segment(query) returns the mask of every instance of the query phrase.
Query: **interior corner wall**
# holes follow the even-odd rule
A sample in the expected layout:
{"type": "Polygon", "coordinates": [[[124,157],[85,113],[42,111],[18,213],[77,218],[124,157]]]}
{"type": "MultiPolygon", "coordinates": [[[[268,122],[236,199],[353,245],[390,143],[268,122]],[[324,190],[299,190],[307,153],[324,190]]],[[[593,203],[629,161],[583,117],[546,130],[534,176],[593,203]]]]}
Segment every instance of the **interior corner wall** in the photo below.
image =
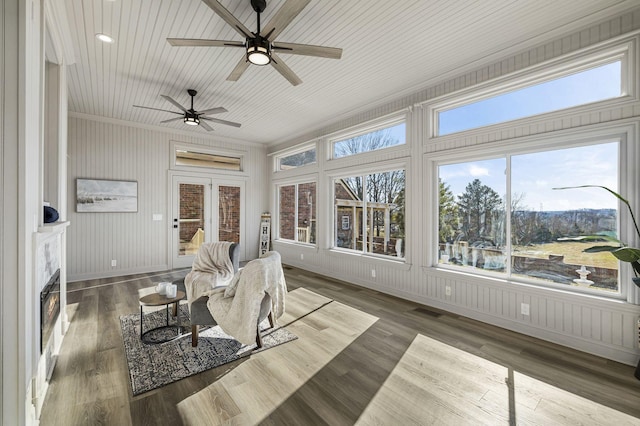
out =
{"type": "MultiPolygon", "coordinates": [[[[238,151],[238,143],[158,129],[105,120],[82,117],[71,114],[68,121],[67,218],[71,224],[68,229],[67,244],[68,281],[168,270],[170,264],[168,242],[171,223],[171,203],[168,185],[168,173],[171,161],[170,145],[172,141],[234,151],[238,151]],[[77,213],[75,205],[76,178],[87,178],[111,180],[125,180],[138,182],[138,213],[77,213]],[[153,214],[162,214],[162,221],[153,221],[153,214]],[[111,267],[111,260],[116,260],[117,267],[111,267]]],[[[246,223],[245,252],[248,259],[257,257],[260,215],[267,206],[266,152],[264,148],[248,144],[240,148],[246,151],[244,170],[247,180],[245,199],[247,204],[245,212],[246,223]]]]}
{"type": "MultiPolygon", "coordinates": [[[[548,115],[546,119],[525,120],[516,130],[489,129],[481,135],[432,139],[428,137],[426,106],[430,100],[518,71],[640,29],[640,8],[600,22],[582,30],[529,48],[462,74],[451,77],[410,95],[332,124],[320,130],[325,136],[402,110],[407,111],[407,132],[410,149],[407,160],[411,167],[411,180],[407,182],[407,205],[408,231],[406,264],[331,251],[331,242],[314,247],[275,241],[274,245],[285,263],[406,299],[412,300],[505,328],[628,364],[635,364],[640,356],[636,323],[640,310],[636,304],[552,291],[542,288],[506,284],[490,285],[476,279],[443,272],[431,267],[423,255],[430,233],[427,228],[428,204],[425,198],[425,186],[431,179],[424,165],[430,154],[457,148],[479,146],[520,136],[605,125],[622,121],[640,126],[640,101],[593,113],[565,113],[560,116],[548,115]],[[527,317],[520,314],[520,303],[529,303],[533,314],[527,317]],[[448,296],[445,290],[448,285],[454,292],[448,296]]],[[[331,201],[326,197],[318,200],[319,223],[331,225],[331,201]]],[[[321,188],[326,185],[331,171],[325,156],[320,156],[316,170],[321,188]]],[[[274,182],[304,172],[300,168],[293,171],[271,173],[271,203],[276,203],[274,182]]],[[[318,138],[318,131],[271,147],[270,152],[318,138]]],[[[353,159],[349,165],[366,166],[365,162],[375,156],[364,156],[353,159]]],[[[632,173],[640,173],[636,168],[632,173]]]]}

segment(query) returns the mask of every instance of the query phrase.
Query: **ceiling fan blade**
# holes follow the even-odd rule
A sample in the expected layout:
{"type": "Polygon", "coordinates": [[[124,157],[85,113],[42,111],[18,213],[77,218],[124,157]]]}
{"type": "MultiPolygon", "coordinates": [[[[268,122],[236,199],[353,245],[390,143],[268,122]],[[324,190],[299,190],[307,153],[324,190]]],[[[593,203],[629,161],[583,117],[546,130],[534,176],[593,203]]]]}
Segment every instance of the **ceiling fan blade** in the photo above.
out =
{"type": "Polygon", "coordinates": [[[242,42],[222,40],[200,39],[171,38],[167,38],[168,43],[173,46],[190,47],[224,47],[228,46],[237,47],[243,47],[246,45],[242,42]]]}
{"type": "Polygon", "coordinates": [[[176,101],[170,97],[166,95],[160,95],[175,106],[180,109],[184,112],[187,112],[187,109],[185,108],[176,101]]]}
{"type": "Polygon", "coordinates": [[[182,113],[168,110],[156,108],[150,107],[145,106],[133,105],[133,107],[149,109],[154,110],[166,112],[182,115],[182,113]]]}
{"type": "Polygon", "coordinates": [[[206,5],[210,7],[213,11],[245,38],[251,37],[252,32],[247,28],[234,16],[223,6],[219,2],[215,0],[202,0],[206,5]]]}
{"type": "Polygon", "coordinates": [[[198,124],[206,130],[208,131],[212,131],[215,130],[211,127],[205,122],[201,120],[198,124]]]}
{"type": "Polygon", "coordinates": [[[184,120],[184,117],[178,117],[174,118],[162,121],[159,123],[166,123],[175,121],[184,120]]]}
{"type": "Polygon", "coordinates": [[[278,56],[272,53],[272,58],[271,65],[283,76],[294,86],[299,85],[302,81],[278,56]]]}
{"type": "Polygon", "coordinates": [[[202,117],[201,115],[200,119],[202,120],[206,120],[221,124],[227,125],[240,128],[242,124],[238,123],[214,118],[206,117],[202,117]]]}
{"type": "Polygon", "coordinates": [[[290,23],[308,4],[311,0],[287,0],[280,8],[272,18],[261,30],[261,36],[269,35],[269,40],[275,39],[290,23]]]}
{"type": "Polygon", "coordinates": [[[215,108],[211,108],[199,111],[197,111],[197,113],[198,115],[215,114],[221,113],[228,112],[225,108],[221,107],[217,107],[215,108]]]}
{"type": "Polygon", "coordinates": [[[238,81],[238,80],[246,70],[249,66],[249,62],[245,60],[247,59],[243,56],[231,73],[227,78],[228,81],[238,81]]]}
{"type": "Polygon", "coordinates": [[[273,49],[278,51],[283,54],[290,54],[320,57],[325,58],[340,59],[342,54],[342,49],[338,48],[302,44],[278,42],[272,46],[273,49]]]}

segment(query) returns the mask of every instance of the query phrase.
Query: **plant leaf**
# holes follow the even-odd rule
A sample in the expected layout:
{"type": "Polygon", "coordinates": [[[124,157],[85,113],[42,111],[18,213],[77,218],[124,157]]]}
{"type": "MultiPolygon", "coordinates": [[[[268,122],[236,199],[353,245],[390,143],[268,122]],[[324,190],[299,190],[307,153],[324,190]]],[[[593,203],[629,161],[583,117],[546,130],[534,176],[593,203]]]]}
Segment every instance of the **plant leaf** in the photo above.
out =
{"type": "Polygon", "coordinates": [[[582,251],[587,253],[608,252],[613,252],[621,248],[622,247],[616,246],[611,246],[606,245],[602,246],[596,246],[590,247],[582,251]]]}
{"type": "Polygon", "coordinates": [[[629,247],[623,247],[612,251],[611,252],[615,257],[622,261],[631,263],[640,261],[640,249],[629,247]]]}

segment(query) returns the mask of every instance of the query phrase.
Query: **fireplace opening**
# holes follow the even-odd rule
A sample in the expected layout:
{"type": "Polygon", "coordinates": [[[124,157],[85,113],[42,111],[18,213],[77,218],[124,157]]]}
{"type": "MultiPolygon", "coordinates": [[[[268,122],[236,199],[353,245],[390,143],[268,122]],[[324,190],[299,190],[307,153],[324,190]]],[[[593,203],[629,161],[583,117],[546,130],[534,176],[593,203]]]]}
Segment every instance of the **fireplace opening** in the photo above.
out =
{"type": "Polygon", "coordinates": [[[53,275],[42,290],[40,294],[41,310],[40,348],[42,353],[49,340],[51,333],[60,313],[60,270],[58,269],[53,275]]]}

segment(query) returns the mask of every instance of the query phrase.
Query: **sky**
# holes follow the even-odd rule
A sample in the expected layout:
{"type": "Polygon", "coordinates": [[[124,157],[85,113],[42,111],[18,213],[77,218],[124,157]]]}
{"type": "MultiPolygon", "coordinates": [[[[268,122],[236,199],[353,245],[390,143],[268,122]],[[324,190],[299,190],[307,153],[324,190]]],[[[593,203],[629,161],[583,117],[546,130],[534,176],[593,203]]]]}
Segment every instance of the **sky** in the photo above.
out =
{"type": "MultiPolygon", "coordinates": [[[[603,189],[593,188],[562,190],[555,190],[551,188],[584,185],[602,185],[618,192],[617,179],[618,143],[603,141],[599,144],[530,154],[515,155],[511,157],[512,193],[524,194],[521,205],[535,211],[553,211],[589,208],[597,209],[604,208],[618,208],[617,198],[603,189]]],[[[502,196],[506,195],[506,169],[507,159],[504,157],[495,159],[440,166],[438,175],[450,188],[454,195],[461,195],[468,184],[476,178],[502,196]]]]}
{"type": "Polygon", "coordinates": [[[574,74],[482,100],[459,107],[453,108],[439,113],[438,134],[442,135],[538,114],[620,96],[621,92],[621,62],[618,61],[574,74]]]}
{"type": "MultiPolygon", "coordinates": [[[[618,208],[618,199],[605,190],[598,188],[563,190],[555,190],[551,188],[584,185],[602,185],[618,192],[618,145],[616,141],[602,140],[593,145],[529,154],[511,156],[511,193],[524,195],[521,204],[531,210],[550,211],[581,209],[618,208]]],[[[561,78],[480,101],[439,113],[439,134],[445,134],[538,114],[619,96],[621,92],[621,63],[618,61],[561,78]]],[[[438,174],[456,196],[462,194],[467,184],[477,178],[502,196],[506,195],[506,173],[507,157],[476,161],[461,164],[440,166],[438,174]]]]}

